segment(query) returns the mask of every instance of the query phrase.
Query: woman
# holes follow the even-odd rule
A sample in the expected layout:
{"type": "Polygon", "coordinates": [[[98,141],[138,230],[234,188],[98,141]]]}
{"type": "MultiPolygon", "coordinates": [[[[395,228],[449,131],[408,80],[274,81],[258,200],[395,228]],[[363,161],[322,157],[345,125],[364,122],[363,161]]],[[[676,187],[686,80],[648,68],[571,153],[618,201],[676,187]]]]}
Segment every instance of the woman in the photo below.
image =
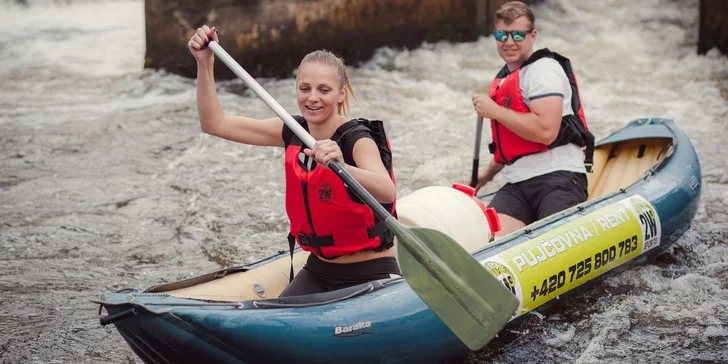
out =
{"type": "Polygon", "coordinates": [[[294,238],[303,250],[311,252],[306,264],[282,293],[280,297],[326,292],[400,274],[393,247],[394,236],[363,202],[359,200],[327,166],[328,161],[336,161],[393,215],[396,191],[391,162],[391,151],[381,122],[362,119],[347,120],[349,109],[348,99],[349,93],[356,99],[342,60],[328,51],[315,51],[305,56],[298,68],[296,87],[297,101],[301,116],[293,116],[316,140],[313,150],[308,149],[280,118],[261,120],[238,116],[225,115],[216,93],[213,74],[214,54],[205,46],[210,40],[218,41],[216,29],[203,26],[197,30],[187,44],[198,65],[197,103],[202,131],[229,140],[252,145],[285,147],[286,197],[286,208],[291,224],[289,239],[292,247],[294,238]]]}

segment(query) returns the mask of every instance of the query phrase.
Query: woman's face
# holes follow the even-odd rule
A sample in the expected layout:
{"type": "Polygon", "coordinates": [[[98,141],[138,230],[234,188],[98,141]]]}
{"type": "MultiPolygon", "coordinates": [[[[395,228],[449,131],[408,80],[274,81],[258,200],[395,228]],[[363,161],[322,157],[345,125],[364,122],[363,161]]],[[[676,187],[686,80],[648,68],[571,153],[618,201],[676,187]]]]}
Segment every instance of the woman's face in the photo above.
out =
{"type": "Polygon", "coordinates": [[[299,67],[297,78],[297,99],[298,105],[303,117],[311,124],[320,124],[325,122],[334,116],[338,115],[338,106],[346,98],[346,91],[340,86],[341,82],[337,74],[336,68],[332,66],[318,62],[308,62],[299,67]]]}

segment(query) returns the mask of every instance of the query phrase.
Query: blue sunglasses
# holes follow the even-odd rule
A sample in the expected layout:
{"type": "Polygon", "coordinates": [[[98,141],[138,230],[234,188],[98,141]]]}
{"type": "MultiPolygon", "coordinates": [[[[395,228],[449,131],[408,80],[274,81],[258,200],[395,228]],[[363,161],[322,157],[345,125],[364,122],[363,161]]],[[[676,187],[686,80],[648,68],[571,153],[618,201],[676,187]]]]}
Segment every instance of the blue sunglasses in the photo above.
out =
{"type": "Polygon", "coordinates": [[[495,30],[493,34],[497,42],[506,42],[510,34],[514,42],[521,42],[525,40],[526,36],[534,30],[533,28],[526,31],[521,31],[515,30],[511,31],[499,30],[495,30]]]}

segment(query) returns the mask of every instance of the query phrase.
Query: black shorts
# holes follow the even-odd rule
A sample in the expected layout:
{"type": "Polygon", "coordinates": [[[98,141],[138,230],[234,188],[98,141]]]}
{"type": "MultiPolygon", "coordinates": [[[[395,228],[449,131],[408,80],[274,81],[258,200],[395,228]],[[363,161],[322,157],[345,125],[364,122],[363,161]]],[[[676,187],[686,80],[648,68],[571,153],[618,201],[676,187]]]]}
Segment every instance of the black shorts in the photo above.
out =
{"type": "Polygon", "coordinates": [[[376,280],[402,276],[398,264],[394,257],[384,257],[356,263],[342,264],[332,263],[321,260],[315,254],[310,254],[305,265],[292,281],[284,290],[279,297],[294,296],[326,292],[345,288],[376,280]]]}
{"type": "Polygon", "coordinates": [[[528,225],[538,220],[586,201],[588,195],[587,188],[587,179],[585,174],[565,171],[557,171],[512,184],[506,183],[495,195],[489,206],[495,208],[498,213],[510,216],[528,225]]]}

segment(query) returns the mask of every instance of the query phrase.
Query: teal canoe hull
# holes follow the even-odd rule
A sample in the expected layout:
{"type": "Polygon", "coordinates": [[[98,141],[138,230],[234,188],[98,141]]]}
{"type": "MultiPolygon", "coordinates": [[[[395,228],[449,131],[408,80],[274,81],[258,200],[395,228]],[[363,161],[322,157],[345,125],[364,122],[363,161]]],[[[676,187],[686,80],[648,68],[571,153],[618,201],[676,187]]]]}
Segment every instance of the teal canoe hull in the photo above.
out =
{"type": "MultiPolygon", "coordinates": [[[[128,290],[108,295],[98,302],[108,313],[101,318],[102,324],[113,324],[130,347],[146,363],[332,363],[441,363],[467,349],[421,300],[402,279],[389,279],[320,295],[236,302],[184,299],[146,291],[128,290]]],[[[701,186],[701,173],[698,158],[688,138],[670,119],[639,119],[598,143],[603,144],[639,138],[672,138],[672,146],[664,159],[639,177],[637,182],[617,192],[605,195],[550,217],[475,251],[473,255],[514,291],[522,303],[509,325],[517,325],[520,317],[532,310],[542,310],[558,297],[578,293],[582,287],[604,276],[640,263],[664,251],[688,229],[698,208],[701,186]],[[587,261],[590,266],[588,273],[584,273],[587,261]]],[[[289,256],[284,252],[246,267],[230,268],[210,274],[218,276],[254,268],[289,256]]],[[[492,195],[481,197],[487,201],[492,195]]]]}

